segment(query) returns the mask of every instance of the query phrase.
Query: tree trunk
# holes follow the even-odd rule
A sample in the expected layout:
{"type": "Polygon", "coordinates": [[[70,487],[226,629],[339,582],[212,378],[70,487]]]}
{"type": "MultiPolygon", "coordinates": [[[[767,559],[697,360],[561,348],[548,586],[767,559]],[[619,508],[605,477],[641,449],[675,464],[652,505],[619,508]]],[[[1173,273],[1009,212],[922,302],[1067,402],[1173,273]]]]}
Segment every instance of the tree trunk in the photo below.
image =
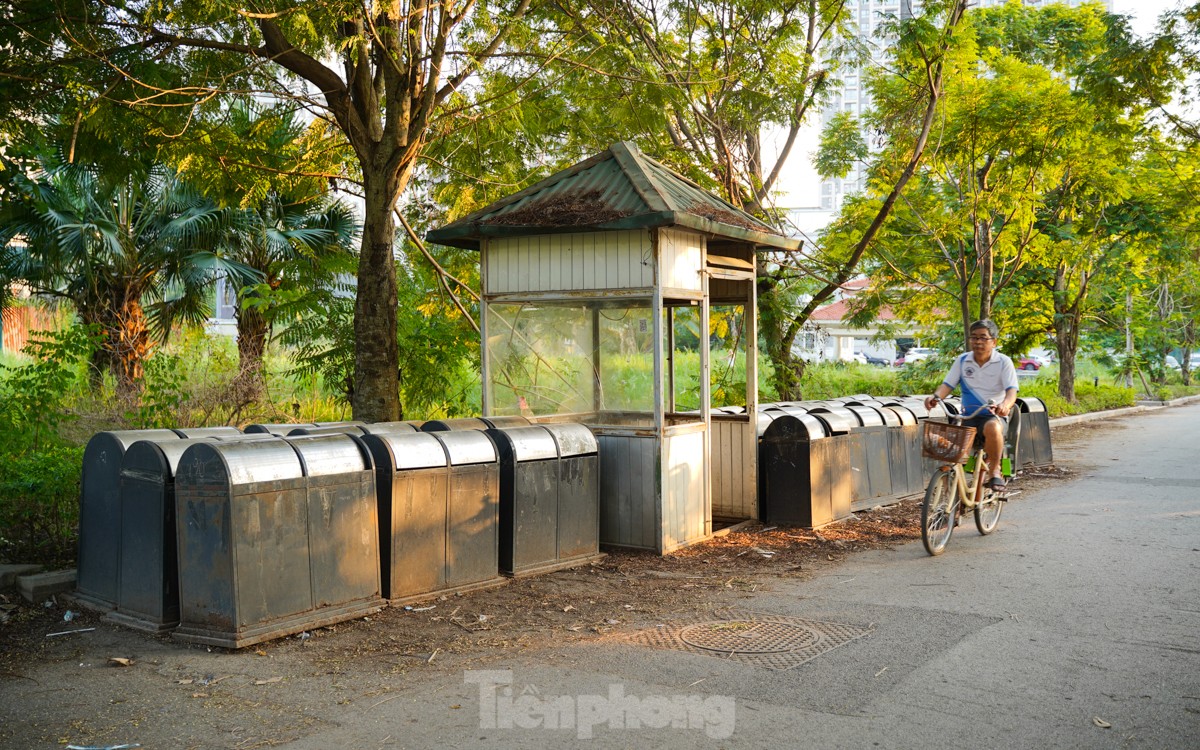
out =
{"type": "Polygon", "coordinates": [[[355,346],[355,369],[351,404],[354,419],[368,422],[397,421],[400,413],[398,372],[399,360],[397,341],[397,284],[394,251],[395,227],[392,211],[411,167],[404,171],[405,179],[396,174],[389,175],[387,166],[364,165],[365,209],[363,233],[358,271],[354,322],[355,346]]]}
{"type": "Polygon", "coordinates": [[[110,349],[116,378],[116,396],[123,402],[134,402],[142,392],[144,384],[144,361],[149,355],[152,347],[145,314],[139,300],[139,294],[133,290],[126,290],[118,306],[113,312],[113,318],[106,327],[108,338],[105,346],[110,349]]]}
{"type": "Polygon", "coordinates": [[[1081,278],[1081,290],[1074,300],[1068,300],[1067,267],[1060,265],[1056,270],[1053,292],[1055,342],[1059,362],[1058,385],[1058,394],[1069,403],[1077,403],[1077,398],[1075,390],[1076,368],[1076,359],[1082,310],[1081,300],[1086,292],[1088,277],[1085,272],[1081,278]]]}
{"type": "Polygon", "coordinates": [[[1193,364],[1191,354],[1195,347],[1196,339],[1196,329],[1195,320],[1189,320],[1185,326],[1183,347],[1180,360],[1183,383],[1186,387],[1191,385],[1191,375],[1193,364]]]}
{"type": "Polygon", "coordinates": [[[239,370],[233,384],[236,397],[239,404],[253,402],[265,392],[264,355],[269,332],[269,324],[261,309],[257,307],[246,307],[239,304],[236,314],[237,320],[237,345],[239,357],[239,370]]]}

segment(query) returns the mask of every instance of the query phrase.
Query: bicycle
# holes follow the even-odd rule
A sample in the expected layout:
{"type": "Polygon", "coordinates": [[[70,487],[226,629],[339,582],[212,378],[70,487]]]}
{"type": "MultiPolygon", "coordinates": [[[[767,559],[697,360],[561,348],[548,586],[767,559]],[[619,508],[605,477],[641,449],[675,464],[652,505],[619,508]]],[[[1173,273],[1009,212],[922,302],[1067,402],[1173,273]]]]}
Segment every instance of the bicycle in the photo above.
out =
{"type": "MultiPolygon", "coordinates": [[[[940,555],[944,551],[963,511],[973,511],[976,527],[981,535],[991,534],[997,526],[1008,494],[1007,489],[996,491],[986,486],[989,475],[981,433],[976,440],[976,428],[962,426],[963,422],[995,407],[990,402],[969,415],[952,415],[948,423],[925,421],[922,437],[922,455],[944,462],[934,473],[927,487],[922,507],[922,541],[930,556],[940,555]],[[968,483],[966,473],[972,473],[973,481],[968,483]]],[[[1011,468],[1007,459],[1003,459],[1003,474],[1011,477],[1011,468]]]]}

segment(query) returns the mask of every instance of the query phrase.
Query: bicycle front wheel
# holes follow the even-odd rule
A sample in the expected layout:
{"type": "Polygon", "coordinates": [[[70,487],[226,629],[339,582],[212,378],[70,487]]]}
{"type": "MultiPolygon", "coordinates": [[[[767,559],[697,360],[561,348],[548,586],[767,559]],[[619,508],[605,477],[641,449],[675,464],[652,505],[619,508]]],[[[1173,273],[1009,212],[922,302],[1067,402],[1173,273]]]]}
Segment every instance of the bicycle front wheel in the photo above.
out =
{"type": "Polygon", "coordinates": [[[986,497],[974,509],[974,518],[977,529],[981,535],[987,535],[993,532],[997,526],[1003,509],[1004,503],[997,494],[989,490],[986,497]]]}
{"type": "Polygon", "coordinates": [[[940,555],[945,549],[953,532],[958,501],[953,471],[943,468],[934,473],[928,485],[922,508],[922,541],[928,553],[932,556],[940,555]]]}

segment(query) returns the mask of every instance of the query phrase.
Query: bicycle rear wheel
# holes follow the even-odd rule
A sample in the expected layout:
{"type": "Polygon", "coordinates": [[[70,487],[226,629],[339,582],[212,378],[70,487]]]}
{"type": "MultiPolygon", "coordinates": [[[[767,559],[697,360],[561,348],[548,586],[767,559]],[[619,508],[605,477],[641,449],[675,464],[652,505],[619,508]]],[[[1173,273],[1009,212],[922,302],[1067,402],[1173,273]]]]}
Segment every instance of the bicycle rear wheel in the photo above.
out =
{"type": "Polygon", "coordinates": [[[932,556],[940,555],[945,549],[953,532],[958,503],[957,491],[953,471],[943,468],[934,473],[928,485],[922,508],[922,541],[928,553],[932,556]]]}

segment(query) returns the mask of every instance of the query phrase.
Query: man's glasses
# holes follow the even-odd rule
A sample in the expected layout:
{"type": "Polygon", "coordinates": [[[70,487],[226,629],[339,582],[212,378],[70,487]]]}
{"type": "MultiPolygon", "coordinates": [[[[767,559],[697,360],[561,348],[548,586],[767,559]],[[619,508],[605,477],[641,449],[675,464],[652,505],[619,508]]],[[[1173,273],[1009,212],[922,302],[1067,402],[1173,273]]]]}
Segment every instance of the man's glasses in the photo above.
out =
{"type": "Polygon", "coordinates": [[[969,339],[972,342],[986,342],[994,339],[989,336],[970,336],[969,339]]]}

